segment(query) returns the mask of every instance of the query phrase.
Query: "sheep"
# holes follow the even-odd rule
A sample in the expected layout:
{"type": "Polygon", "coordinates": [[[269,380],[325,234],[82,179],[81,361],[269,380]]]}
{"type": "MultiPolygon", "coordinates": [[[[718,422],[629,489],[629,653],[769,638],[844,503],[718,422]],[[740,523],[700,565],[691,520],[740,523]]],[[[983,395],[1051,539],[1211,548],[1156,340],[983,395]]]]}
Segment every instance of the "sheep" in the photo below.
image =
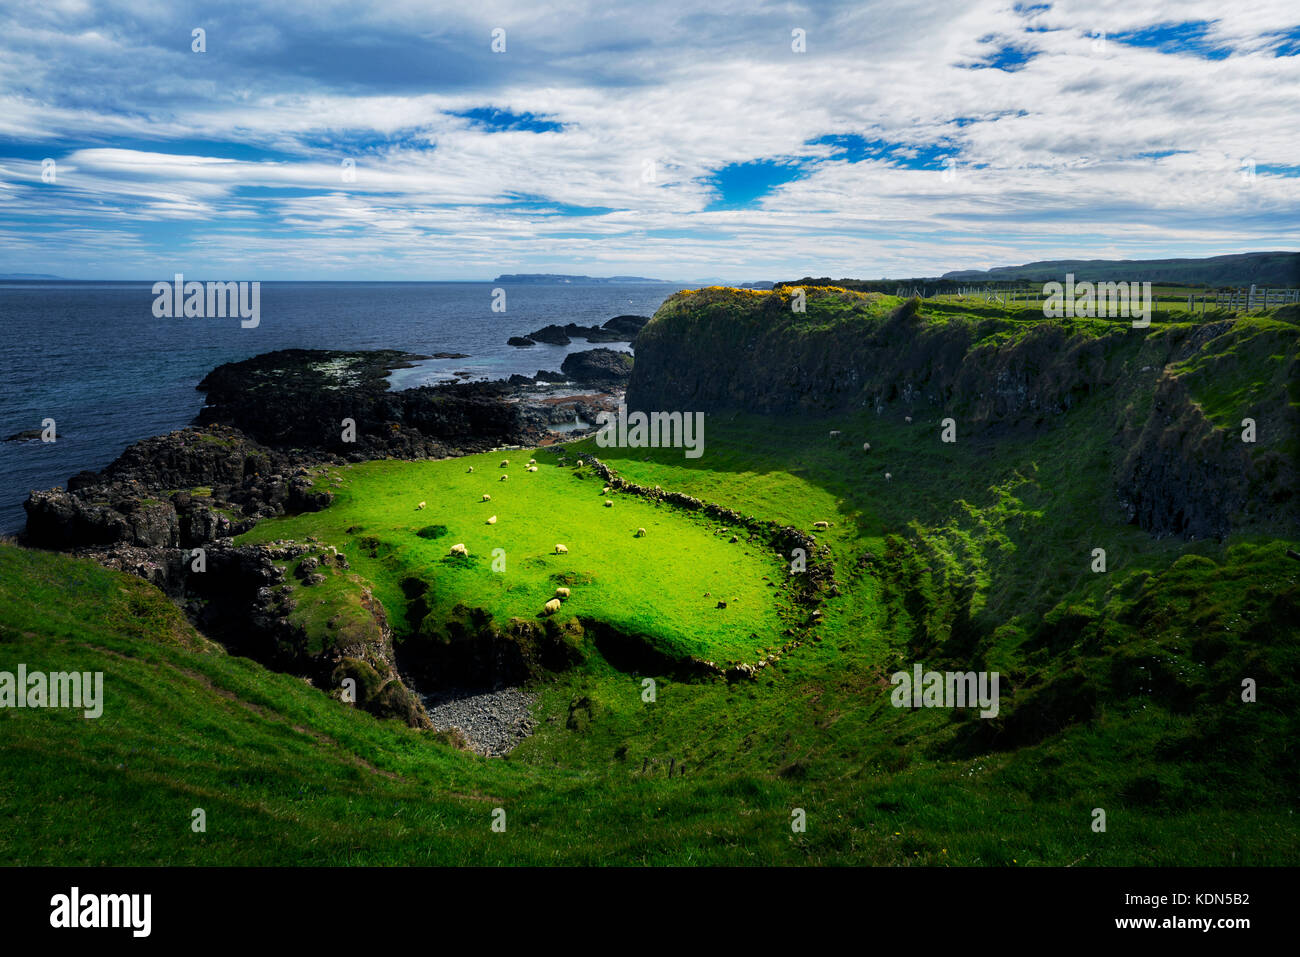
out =
{"type": "Polygon", "coordinates": [[[504,482],[508,480],[508,474],[502,474],[500,477],[500,481],[504,482]]]}
{"type": "Polygon", "coordinates": [[[534,466],[537,464],[535,459],[530,459],[527,464],[530,466],[534,466]]]}
{"type": "Polygon", "coordinates": [[[580,459],[576,461],[576,466],[579,470],[584,467],[584,460],[580,459]]]}
{"type": "Polygon", "coordinates": [[[817,521],[813,523],[814,528],[827,529],[830,527],[830,523],[826,521],[817,521]]]}
{"type": "Polygon", "coordinates": [[[537,466],[530,466],[525,470],[529,473],[535,473],[539,470],[537,466]]]}
{"type": "Polygon", "coordinates": [[[416,505],[416,510],[423,510],[426,506],[426,501],[421,501],[416,505]]]}
{"type": "Polygon", "coordinates": [[[555,592],[554,598],[565,599],[569,599],[571,592],[568,587],[558,587],[555,592]]]}
{"type": "Polygon", "coordinates": [[[490,494],[484,493],[481,500],[484,502],[490,502],[491,498],[490,494]]]}
{"type": "Polygon", "coordinates": [[[831,438],[838,438],[842,435],[840,430],[831,430],[829,434],[831,438]]]}
{"type": "Polygon", "coordinates": [[[497,521],[497,516],[493,515],[486,520],[486,524],[491,525],[495,524],[497,521]]]}
{"type": "Polygon", "coordinates": [[[465,543],[457,543],[450,548],[450,555],[454,556],[458,555],[467,556],[467,549],[465,543]]]}
{"type": "Polygon", "coordinates": [[[888,472],[884,473],[884,477],[887,481],[892,480],[892,474],[888,472]]]}
{"type": "Polygon", "coordinates": [[[467,471],[468,473],[472,473],[474,472],[474,468],[471,464],[471,466],[469,466],[467,471]]]}
{"type": "Polygon", "coordinates": [[[503,468],[507,467],[509,463],[508,460],[502,460],[499,467],[503,468]]]}
{"type": "Polygon", "coordinates": [[[543,613],[545,615],[550,615],[554,614],[560,610],[561,604],[560,600],[558,598],[554,598],[546,602],[543,613]]]}
{"type": "Polygon", "coordinates": [[[614,503],[610,500],[606,499],[604,503],[605,508],[606,507],[611,507],[614,503]]]}
{"type": "Polygon", "coordinates": [[[864,441],[863,446],[863,452],[869,452],[871,448],[870,443],[865,443],[864,441]]]}
{"type": "Polygon", "coordinates": [[[607,495],[611,488],[607,485],[601,489],[601,495],[607,495]]]}
{"type": "Polygon", "coordinates": [[[556,544],[555,549],[555,554],[567,554],[568,550],[566,546],[562,544],[556,544]]]}
{"type": "Polygon", "coordinates": [[[646,533],[646,528],[642,527],[638,529],[636,533],[635,532],[635,537],[645,537],[647,533],[646,533]]]}
{"type": "Polygon", "coordinates": [[[910,416],[905,416],[904,419],[905,423],[910,424],[912,423],[912,417],[910,416]]]}

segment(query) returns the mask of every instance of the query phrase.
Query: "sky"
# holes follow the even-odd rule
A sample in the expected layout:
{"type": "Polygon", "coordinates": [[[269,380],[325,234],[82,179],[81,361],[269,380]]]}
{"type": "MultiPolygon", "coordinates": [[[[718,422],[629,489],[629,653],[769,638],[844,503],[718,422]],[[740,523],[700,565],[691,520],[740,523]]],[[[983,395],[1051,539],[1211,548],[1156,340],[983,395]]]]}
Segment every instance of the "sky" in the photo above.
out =
{"type": "Polygon", "coordinates": [[[49,273],[71,278],[268,280],[489,280],[501,273],[542,272],[739,281],[817,277],[908,277],[1058,258],[1156,258],[1300,249],[1300,3],[1278,2],[826,2],[531,2],[298,4],[0,0],[0,273],[49,273]]]}

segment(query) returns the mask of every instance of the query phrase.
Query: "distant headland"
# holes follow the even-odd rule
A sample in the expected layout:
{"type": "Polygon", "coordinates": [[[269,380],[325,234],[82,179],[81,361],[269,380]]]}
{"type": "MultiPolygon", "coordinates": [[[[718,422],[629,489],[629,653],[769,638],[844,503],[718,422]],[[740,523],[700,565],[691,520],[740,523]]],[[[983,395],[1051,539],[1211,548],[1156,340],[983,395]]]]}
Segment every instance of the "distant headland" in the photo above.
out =
{"type": "Polygon", "coordinates": [[[502,283],[569,283],[577,285],[634,284],[673,284],[674,280],[666,280],[633,276],[594,277],[582,275],[548,274],[502,274],[492,281],[502,283]]]}

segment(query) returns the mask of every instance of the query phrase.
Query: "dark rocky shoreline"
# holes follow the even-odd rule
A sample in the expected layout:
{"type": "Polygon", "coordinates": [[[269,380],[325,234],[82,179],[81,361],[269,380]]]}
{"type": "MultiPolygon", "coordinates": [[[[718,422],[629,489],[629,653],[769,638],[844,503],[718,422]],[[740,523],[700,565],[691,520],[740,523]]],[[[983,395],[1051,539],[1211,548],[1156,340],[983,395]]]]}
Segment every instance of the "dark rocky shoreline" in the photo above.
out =
{"type": "MultiPolygon", "coordinates": [[[[613,367],[603,355],[560,373],[539,373],[539,379],[449,384],[390,391],[388,373],[427,357],[391,350],[359,351],[279,350],[217,367],[198,384],[207,401],[191,427],[137,442],[100,472],[83,471],[71,477],[66,487],[32,492],[24,506],[28,520],[20,541],[26,546],[66,551],[152,582],[180,605],[198,628],[233,652],[305,678],[335,694],[344,676],[357,680],[359,707],[422,728],[434,727],[426,710],[398,671],[389,624],[381,604],[364,593],[359,604],[366,610],[350,641],[311,653],[303,630],[289,619],[294,606],[283,563],[343,574],[347,560],[333,548],[309,541],[237,546],[232,539],[266,518],[323,509],[333,497],[314,483],[319,468],[375,459],[439,459],[505,447],[534,446],[556,441],[552,426],[571,427],[576,420],[590,423],[601,409],[614,407],[622,393],[607,392],[626,381],[626,358],[613,367]],[[204,574],[190,574],[196,549],[203,549],[204,574]]],[[[509,731],[491,735],[483,753],[499,754],[527,728],[512,720],[509,731]]]]}
{"type": "Polygon", "coordinates": [[[641,329],[649,322],[649,317],[633,315],[620,315],[609,320],[601,326],[581,326],[574,323],[548,325],[525,336],[512,336],[507,341],[508,346],[529,347],[539,343],[554,345],[569,345],[573,339],[581,339],[591,343],[632,342],[641,329]]]}

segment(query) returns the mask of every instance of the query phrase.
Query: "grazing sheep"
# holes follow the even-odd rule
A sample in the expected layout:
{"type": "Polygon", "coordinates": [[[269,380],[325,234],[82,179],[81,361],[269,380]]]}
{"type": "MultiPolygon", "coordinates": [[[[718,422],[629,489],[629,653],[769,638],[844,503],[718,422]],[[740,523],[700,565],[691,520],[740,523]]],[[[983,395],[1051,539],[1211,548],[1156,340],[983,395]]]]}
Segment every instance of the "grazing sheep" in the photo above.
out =
{"type": "Polygon", "coordinates": [[[912,417],[910,416],[905,416],[904,421],[908,424],[912,423],[912,417]]]}
{"type": "Polygon", "coordinates": [[[486,520],[486,524],[492,525],[497,522],[497,516],[493,515],[486,520]]]}
{"type": "Polygon", "coordinates": [[[507,467],[509,463],[508,460],[502,460],[499,467],[503,468],[507,467]]]}
{"type": "Polygon", "coordinates": [[[530,473],[534,473],[538,471],[538,467],[534,465],[527,468],[526,471],[530,473]]]}
{"type": "Polygon", "coordinates": [[[637,532],[635,533],[635,537],[645,537],[647,533],[646,534],[646,529],[642,527],[643,528],[638,528],[637,532]]]}
{"type": "Polygon", "coordinates": [[[841,436],[841,430],[831,430],[829,434],[831,438],[837,438],[841,436]]]}
{"type": "Polygon", "coordinates": [[[555,554],[567,554],[568,550],[566,546],[562,544],[557,544],[555,547],[555,554]]]}
{"type": "Polygon", "coordinates": [[[450,548],[450,555],[458,555],[467,556],[467,549],[464,543],[457,543],[450,548]]]}
{"type": "Polygon", "coordinates": [[[576,463],[576,467],[580,469],[584,467],[584,460],[580,459],[576,463]]]}
{"type": "Polygon", "coordinates": [[[570,597],[571,592],[568,587],[558,587],[555,592],[555,598],[566,599],[570,597]]]}
{"type": "Polygon", "coordinates": [[[482,501],[487,502],[491,500],[490,494],[484,493],[482,496],[482,501]]]}
{"type": "Polygon", "coordinates": [[[530,459],[528,463],[529,466],[535,466],[536,464],[536,460],[534,459],[530,459]]]}
{"type": "Polygon", "coordinates": [[[426,501],[422,501],[416,506],[416,510],[423,510],[426,506],[426,501]]]}
{"type": "Polygon", "coordinates": [[[863,451],[870,451],[871,448],[870,443],[863,443],[863,451]]]}
{"type": "Polygon", "coordinates": [[[813,523],[815,528],[819,528],[826,529],[830,527],[830,523],[826,521],[817,521],[813,523]]]}
{"type": "Polygon", "coordinates": [[[605,495],[609,493],[610,487],[606,484],[601,490],[600,494],[605,495]]]}
{"type": "Polygon", "coordinates": [[[474,471],[474,467],[469,465],[468,469],[468,473],[473,473],[474,471]]]}
{"type": "Polygon", "coordinates": [[[604,503],[605,508],[606,507],[611,507],[614,503],[610,500],[606,499],[604,503]]]}
{"type": "Polygon", "coordinates": [[[886,472],[884,476],[887,481],[892,480],[892,474],[887,472],[886,472]]]}
{"type": "Polygon", "coordinates": [[[545,615],[551,615],[559,611],[561,606],[561,602],[558,598],[554,598],[546,602],[543,613],[545,615]]]}
{"type": "Polygon", "coordinates": [[[504,481],[508,480],[508,474],[502,474],[500,477],[500,481],[504,481]]]}

